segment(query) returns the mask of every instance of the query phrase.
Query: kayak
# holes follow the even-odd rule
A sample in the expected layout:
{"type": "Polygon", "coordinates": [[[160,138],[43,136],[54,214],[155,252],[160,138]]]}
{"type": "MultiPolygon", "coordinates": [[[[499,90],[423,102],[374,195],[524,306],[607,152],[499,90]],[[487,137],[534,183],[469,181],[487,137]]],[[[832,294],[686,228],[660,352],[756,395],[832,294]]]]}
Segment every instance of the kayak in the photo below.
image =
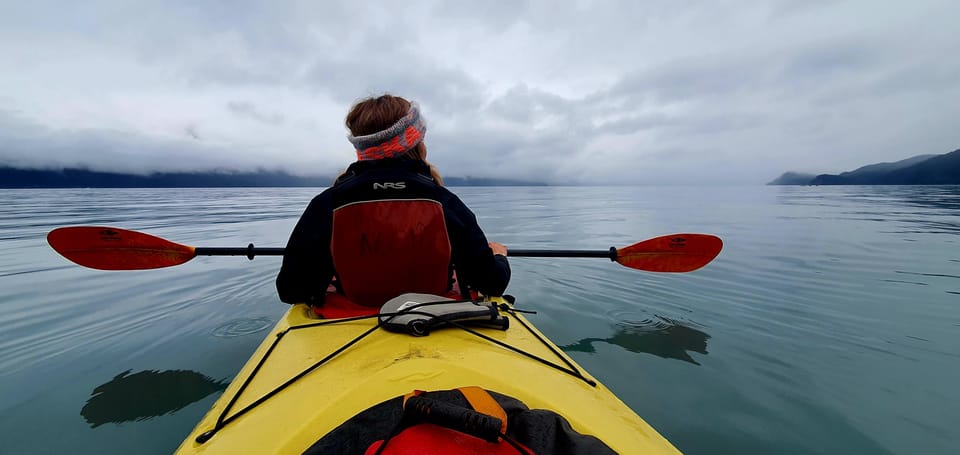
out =
{"type": "Polygon", "coordinates": [[[179,447],[177,454],[302,453],[357,415],[377,405],[415,391],[447,390],[474,387],[517,399],[532,410],[548,410],[562,417],[576,433],[592,436],[617,453],[679,453],[676,448],[605,387],[544,336],[513,306],[513,298],[487,298],[483,303],[493,309],[495,324],[476,325],[446,324],[431,328],[420,327],[416,334],[385,330],[383,313],[366,318],[321,319],[305,304],[292,305],[202,420],[179,447]]]}
{"type": "MultiPolygon", "coordinates": [[[[178,450],[179,454],[258,453],[358,453],[374,455],[473,453],[506,453],[578,455],[584,453],[679,453],[669,442],[534,327],[508,297],[457,301],[443,296],[404,294],[388,301],[380,308],[363,307],[330,293],[321,308],[293,304],[178,450]]],[[[142,270],[177,266],[198,256],[283,255],[284,248],[256,248],[192,247],[140,232],[105,226],[60,227],[47,234],[48,244],[75,264],[101,270],[142,270]]],[[[722,239],[708,234],[683,233],[656,237],[621,248],[605,250],[511,250],[511,257],[602,257],[633,269],[661,273],[681,273],[697,270],[713,260],[722,249],[722,239]]]]}

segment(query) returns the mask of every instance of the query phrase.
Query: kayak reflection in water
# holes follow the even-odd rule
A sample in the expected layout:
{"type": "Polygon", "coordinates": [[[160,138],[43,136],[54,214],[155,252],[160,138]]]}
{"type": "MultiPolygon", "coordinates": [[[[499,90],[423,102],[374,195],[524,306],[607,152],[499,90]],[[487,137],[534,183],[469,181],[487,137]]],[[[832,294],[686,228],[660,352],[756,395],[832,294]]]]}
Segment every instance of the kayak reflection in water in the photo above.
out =
{"type": "Polygon", "coordinates": [[[445,188],[437,170],[426,161],[427,150],[423,140],[427,129],[417,104],[400,97],[384,95],[362,100],[353,106],[346,118],[350,141],[356,149],[357,160],[327,189],[311,201],[290,236],[276,283],[280,299],[287,303],[307,303],[316,308],[323,305],[330,290],[360,306],[375,307],[402,293],[415,292],[459,297],[474,291],[487,295],[501,296],[511,278],[506,246],[488,242],[474,215],[457,196],[445,188]]]}
{"type": "Polygon", "coordinates": [[[129,375],[130,369],[114,377],[111,381],[96,387],[80,413],[92,428],[108,423],[117,423],[147,420],[151,418],[173,413],[216,392],[223,391],[228,383],[224,381],[217,381],[198,372],[182,370],[142,371],[129,375]]]}
{"type": "Polygon", "coordinates": [[[592,353],[596,351],[592,343],[599,342],[613,344],[635,353],[648,353],[664,358],[670,358],[685,361],[696,365],[700,365],[689,353],[689,351],[707,355],[707,340],[711,337],[706,333],[671,319],[657,316],[658,321],[647,320],[636,323],[620,323],[616,325],[616,332],[610,338],[590,338],[582,339],[571,345],[561,346],[562,350],[569,352],[583,352],[592,353]]]}

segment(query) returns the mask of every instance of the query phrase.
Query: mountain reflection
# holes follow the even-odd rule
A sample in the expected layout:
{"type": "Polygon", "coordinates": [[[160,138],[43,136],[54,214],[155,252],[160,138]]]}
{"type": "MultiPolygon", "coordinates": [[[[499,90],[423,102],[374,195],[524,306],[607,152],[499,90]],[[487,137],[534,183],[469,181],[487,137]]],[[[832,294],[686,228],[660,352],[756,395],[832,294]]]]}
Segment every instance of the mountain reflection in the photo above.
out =
{"type": "Polygon", "coordinates": [[[108,423],[119,423],[133,421],[140,421],[175,412],[214,393],[225,389],[228,382],[218,381],[196,372],[183,370],[142,371],[129,375],[129,369],[106,383],[95,388],[90,398],[80,412],[92,428],[108,423]]]}
{"type": "Polygon", "coordinates": [[[915,227],[904,231],[894,231],[908,233],[942,233],[953,234],[960,233],[960,228],[954,218],[956,212],[960,207],[960,185],[882,185],[850,186],[821,186],[815,191],[798,187],[784,187],[780,189],[777,198],[780,205],[818,206],[834,206],[844,209],[833,215],[841,219],[859,219],[885,223],[896,222],[915,227]]]}
{"type": "Polygon", "coordinates": [[[701,365],[688,352],[696,352],[702,354],[707,354],[707,341],[710,337],[707,333],[675,320],[663,317],[656,316],[657,320],[646,320],[638,322],[624,322],[616,324],[614,334],[607,338],[584,338],[575,343],[560,347],[566,352],[584,352],[591,353],[596,352],[593,344],[598,342],[607,343],[619,346],[631,352],[652,354],[662,358],[675,359],[691,363],[697,365],[701,365]]]}

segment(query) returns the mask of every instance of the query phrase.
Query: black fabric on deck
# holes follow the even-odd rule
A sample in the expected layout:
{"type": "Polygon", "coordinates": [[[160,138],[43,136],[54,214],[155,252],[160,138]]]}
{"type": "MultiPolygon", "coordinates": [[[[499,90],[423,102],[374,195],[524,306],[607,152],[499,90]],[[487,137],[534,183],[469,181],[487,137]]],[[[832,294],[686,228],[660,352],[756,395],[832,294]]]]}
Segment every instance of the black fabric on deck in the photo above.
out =
{"type": "MultiPolygon", "coordinates": [[[[532,410],[517,399],[490,391],[490,395],[502,406],[508,417],[507,435],[538,454],[576,455],[615,454],[615,452],[594,436],[578,434],[561,415],[545,410],[532,410]]],[[[363,454],[374,442],[389,438],[403,417],[403,397],[396,397],[364,410],[323,437],[305,451],[303,455],[340,454],[363,454]]],[[[423,396],[470,409],[469,403],[458,390],[424,392],[423,396]]]]}

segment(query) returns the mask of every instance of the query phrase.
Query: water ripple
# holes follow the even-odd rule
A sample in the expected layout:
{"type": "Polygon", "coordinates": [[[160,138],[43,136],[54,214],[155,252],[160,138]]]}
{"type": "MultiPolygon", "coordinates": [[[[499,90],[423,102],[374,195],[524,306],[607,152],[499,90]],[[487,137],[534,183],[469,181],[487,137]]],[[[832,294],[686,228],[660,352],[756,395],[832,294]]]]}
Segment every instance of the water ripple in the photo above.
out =
{"type": "Polygon", "coordinates": [[[273,325],[273,320],[265,317],[259,317],[255,318],[243,318],[230,321],[216,328],[211,332],[214,337],[229,338],[247,335],[259,332],[265,330],[273,325]]]}

